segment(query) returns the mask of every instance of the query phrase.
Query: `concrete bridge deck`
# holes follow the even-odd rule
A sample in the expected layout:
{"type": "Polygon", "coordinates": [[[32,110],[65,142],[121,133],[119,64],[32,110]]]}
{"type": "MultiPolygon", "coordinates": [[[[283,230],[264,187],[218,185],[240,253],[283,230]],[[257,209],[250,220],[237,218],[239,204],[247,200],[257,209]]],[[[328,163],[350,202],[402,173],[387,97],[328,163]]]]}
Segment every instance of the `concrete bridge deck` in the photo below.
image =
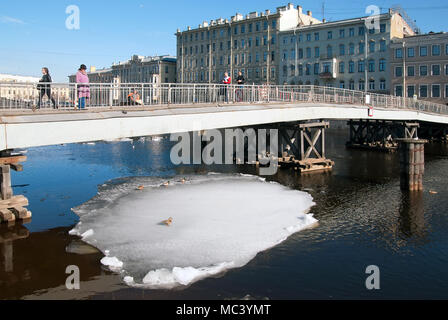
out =
{"type": "Polygon", "coordinates": [[[67,143],[73,143],[105,140],[193,131],[256,125],[272,123],[287,122],[322,119],[360,119],[383,120],[412,121],[423,121],[444,124],[448,124],[448,116],[444,115],[411,109],[395,108],[373,108],[373,116],[369,116],[368,106],[362,105],[318,103],[283,103],[231,104],[225,104],[219,107],[215,104],[175,105],[166,106],[95,108],[90,110],[76,111],[41,111],[37,112],[27,111],[9,113],[5,111],[0,117],[0,150],[31,147],[67,143]]]}

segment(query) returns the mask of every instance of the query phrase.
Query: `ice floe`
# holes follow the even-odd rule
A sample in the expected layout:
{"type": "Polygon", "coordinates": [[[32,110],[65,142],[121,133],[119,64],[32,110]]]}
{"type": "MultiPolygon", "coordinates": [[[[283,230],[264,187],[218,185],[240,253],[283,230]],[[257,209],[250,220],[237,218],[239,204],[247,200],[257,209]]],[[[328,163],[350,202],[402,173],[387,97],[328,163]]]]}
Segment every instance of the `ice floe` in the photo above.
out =
{"type": "Polygon", "coordinates": [[[83,240],[93,245],[108,255],[100,261],[112,270],[121,270],[127,277],[125,283],[132,286],[155,288],[170,288],[189,285],[203,278],[224,273],[228,269],[242,267],[255,257],[257,253],[268,249],[283,241],[292,234],[315,225],[318,221],[308,212],[314,204],[312,197],[308,193],[291,189],[277,183],[268,183],[255,176],[220,174],[185,176],[166,179],[149,177],[125,178],[111,181],[99,187],[98,195],[73,210],[80,218],[80,223],[69,233],[83,236],[83,240]],[[160,222],[170,217],[174,218],[172,224],[167,226],[160,222]],[[170,181],[169,186],[161,187],[166,180],[170,181]],[[139,185],[145,185],[144,190],[136,190],[139,185]],[[182,183],[184,179],[189,183],[182,183]]]}

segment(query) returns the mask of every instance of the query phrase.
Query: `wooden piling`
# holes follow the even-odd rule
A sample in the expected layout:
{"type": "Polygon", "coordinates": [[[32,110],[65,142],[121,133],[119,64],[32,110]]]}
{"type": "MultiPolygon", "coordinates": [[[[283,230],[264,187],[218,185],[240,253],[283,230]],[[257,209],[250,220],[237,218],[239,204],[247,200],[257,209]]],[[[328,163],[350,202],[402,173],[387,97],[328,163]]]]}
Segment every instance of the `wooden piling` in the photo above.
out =
{"type": "Polygon", "coordinates": [[[11,150],[5,150],[0,152],[0,222],[13,223],[17,220],[29,220],[31,217],[31,212],[23,207],[28,205],[28,200],[22,195],[14,196],[11,185],[11,168],[14,170],[22,170],[22,166],[17,163],[26,160],[26,156],[20,155],[11,155],[11,150]]]}
{"type": "Polygon", "coordinates": [[[416,139],[397,139],[399,143],[400,172],[400,186],[402,190],[417,191],[423,191],[424,158],[424,145],[428,140],[416,139]]]}

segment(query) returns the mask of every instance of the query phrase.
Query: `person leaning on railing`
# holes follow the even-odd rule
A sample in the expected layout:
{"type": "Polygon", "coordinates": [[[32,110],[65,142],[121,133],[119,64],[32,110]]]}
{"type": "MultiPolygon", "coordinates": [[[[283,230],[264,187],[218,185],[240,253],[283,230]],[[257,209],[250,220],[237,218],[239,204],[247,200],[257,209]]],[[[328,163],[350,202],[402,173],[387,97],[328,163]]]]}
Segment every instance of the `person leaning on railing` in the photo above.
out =
{"type": "Polygon", "coordinates": [[[43,77],[39,80],[39,84],[37,85],[37,89],[40,90],[39,97],[36,109],[40,109],[41,105],[42,99],[46,94],[51,101],[53,106],[53,109],[56,109],[56,105],[55,100],[51,95],[51,88],[50,84],[52,81],[51,77],[49,73],[49,69],[47,67],[43,67],[42,70],[43,77]]]}
{"type": "Polygon", "coordinates": [[[76,74],[77,91],[78,95],[78,106],[80,110],[85,108],[86,103],[86,99],[90,99],[90,94],[89,79],[86,71],[87,69],[86,65],[82,64],[78,70],[76,74]]]}
{"type": "Polygon", "coordinates": [[[245,79],[241,71],[239,71],[236,80],[237,84],[239,85],[237,91],[236,89],[237,99],[240,103],[243,99],[243,86],[245,83],[245,79]]]}

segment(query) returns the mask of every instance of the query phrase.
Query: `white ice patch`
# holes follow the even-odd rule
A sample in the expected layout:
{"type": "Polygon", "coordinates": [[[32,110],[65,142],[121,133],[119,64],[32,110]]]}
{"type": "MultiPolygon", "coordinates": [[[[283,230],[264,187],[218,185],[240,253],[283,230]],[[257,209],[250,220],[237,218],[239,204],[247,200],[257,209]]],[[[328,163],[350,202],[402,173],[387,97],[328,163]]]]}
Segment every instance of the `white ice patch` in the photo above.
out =
{"type": "Polygon", "coordinates": [[[76,228],[77,233],[82,235],[91,229],[95,232],[84,240],[103,251],[109,250],[111,256],[121,262],[123,270],[133,281],[125,281],[128,285],[155,288],[170,288],[181,285],[188,285],[203,278],[221,273],[228,269],[244,266],[258,253],[274,246],[286,239],[291,234],[316,224],[317,220],[307,211],[315,204],[308,193],[290,189],[277,183],[267,183],[254,176],[246,176],[219,174],[169,178],[169,186],[160,186],[165,180],[158,178],[132,178],[115,180],[99,188],[98,195],[84,204],[72,210],[80,216],[81,223],[76,228]],[[170,227],[160,222],[169,218],[174,218],[170,227]],[[140,185],[146,186],[143,190],[136,189],[140,185]]]}
{"type": "Polygon", "coordinates": [[[109,257],[105,256],[107,257],[102,258],[100,262],[104,265],[108,267],[112,270],[118,270],[122,268],[124,263],[117,258],[115,257],[109,257]]]}

